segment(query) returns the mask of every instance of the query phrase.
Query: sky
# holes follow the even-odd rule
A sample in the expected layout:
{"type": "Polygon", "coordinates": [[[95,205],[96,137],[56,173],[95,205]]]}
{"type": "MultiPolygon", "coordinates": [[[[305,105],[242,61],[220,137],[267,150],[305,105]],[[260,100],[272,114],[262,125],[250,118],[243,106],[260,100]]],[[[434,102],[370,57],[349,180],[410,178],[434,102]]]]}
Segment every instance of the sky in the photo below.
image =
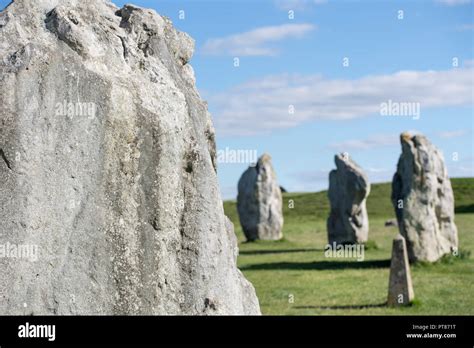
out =
{"type": "MultiPolygon", "coordinates": [[[[474,177],[474,116],[473,112],[474,56],[474,5],[472,0],[351,1],[347,0],[184,0],[140,0],[130,1],[114,0],[118,7],[130,2],[142,7],[152,8],[171,19],[176,28],[191,35],[196,41],[195,53],[190,63],[194,67],[199,93],[208,103],[217,134],[217,146],[220,151],[247,150],[271,154],[279,183],[289,191],[319,191],[327,188],[329,171],[335,168],[334,154],[346,151],[366,172],[371,182],[389,182],[393,176],[400,153],[399,134],[404,131],[424,134],[442,151],[451,177],[474,177]],[[397,107],[407,107],[401,115],[397,113],[397,107]]],[[[223,199],[236,198],[238,180],[250,163],[218,163],[218,173],[223,199]]],[[[0,7],[4,7],[9,1],[0,0],[0,7]]]]}

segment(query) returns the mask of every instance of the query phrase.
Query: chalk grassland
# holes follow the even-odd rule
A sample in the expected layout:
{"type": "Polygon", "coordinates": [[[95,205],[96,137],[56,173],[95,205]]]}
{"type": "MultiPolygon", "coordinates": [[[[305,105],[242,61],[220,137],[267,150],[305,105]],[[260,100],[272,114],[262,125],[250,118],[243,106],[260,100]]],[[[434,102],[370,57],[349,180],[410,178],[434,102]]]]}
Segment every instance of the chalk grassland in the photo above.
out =
{"type": "Polygon", "coordinates": [[[447,257],[434,264],[419,264],[411,267],[416,302],[412,306],[403,308],[388,308],[385,304],[387,297],[392,240],[399,229],[395,227],[384,227],[384,221],[395,217],[390,200],[391,184],[374,184],[367,203],[370,222],[369,242],[365,252],[365,259],[362,263],[354,259],[332,259],[324,257],[324,247],[327,243],[326,219],[330,210],[326,192],[310,193],[284,193],[284,240],[276,242],[266,242],[246,243],[238,219],[235,200],[224,202],[225,211],[234,223],[240,249],[238,264],[245,275],[255,286],[263,314],[272,315],[454,315],[474,315],[474,178],[464,179],[452,179],[456,202],[456,222],[459,231],[460,253],[458,257],[447,257]],[[290,199],[294,201],[294,209],[288,209],[290,199]]]}

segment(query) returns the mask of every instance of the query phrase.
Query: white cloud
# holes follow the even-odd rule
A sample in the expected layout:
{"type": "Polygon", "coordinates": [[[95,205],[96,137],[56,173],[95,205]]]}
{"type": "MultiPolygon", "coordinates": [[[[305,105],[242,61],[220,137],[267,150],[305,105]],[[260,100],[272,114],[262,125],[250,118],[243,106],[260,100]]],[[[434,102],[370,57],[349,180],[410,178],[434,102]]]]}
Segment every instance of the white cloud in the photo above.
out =
{"type": "Polygon", "coordinates": [[[438,136],[442,138],[458,138],[468,134],[469,132],[468,130],[462,129],[461,130],[449,131],[445,131],[438,133],[438,136]]]}
{"type": "Polygon", "coordinates": [[[283,24],[285,25],[261,27],[247,32],[231,35],[226,37],[210,39],[206,41],[200,52],[207,55],[221,55],[244,56],[270,56],[278,54],[278,50],[274,47],[268,46],[268,44],[273,43],[290,38],[300,38],[316,28],[313,24],[283,24]]]}
{"type": "Polygon", "coordinates": [[[474,67],[474,59],[469,59],[471,60],[464,60],[463,63],[464,67],[469,68],[470,68],[474,67]]]}
{"type": "MultiPolygon", "coordinates": [[[[294,191],[300,192],[309,191],[325,190],[328,188],[329,178],[329,173],[334,169],[336,169],[335,164],[333,168],[325,170],[317,170],[297,172],[292,175],[297,181],[296,185],[289,190],[294,191]]],[[[392,180],[395,169],[379,168],[367,167],[369,168],[362,167],[363,171],[368,175],[370,183],[383,182],[388,182],[392,180]]]]}
{"type": "Polygon", "coordinates": [[[213,112],[215,125],[220,135],[252,135],[297,126],[309,121],[322,120],[345,120],[380,114],[380,104],[388,101],[420,103],[421,117],[426,117],[424,111],[428,108],[471,104],[473,100],[472,94],[474,70],[458,68],[446,71],[402,71],[389,75],[374,75],[353,80],[335,79],[327,79],[319,75],[311,75],[305,76],[288,74],[264,77],[258,80],[250,81],[231,89],[209,97],[209,104],[213,112]],[[289,112],[294,105],[294,114],[289,112]]]}
{"type": "Polygon", "coordinates": [[[467,167],[469,166],[452,166],[448,169],[448,173],[450,177],[473,177],[474,175],[474,168],[473,166],[467,167]]]}
{"type": "Polygon", "coordinates": [[[471,3],[471,0],[436,0],[436,2],[444,5],[451,6],[463,5],[471,3]]]}
{"type": "Polygon", "coordinates": [[[474,30],[474,24],[465,24],[457,26],[457,30],[460,31],[470,31],[474,30]]]}
{"type": "Polygon", "coordinates": [[[373,173],[385,173],[389,172],[389,170],[384,168],[377,168],[371,167],[367,169],[368,172],[373,173]]]}
{"type": "Polygon", "coordinates": [[[342,152],[350,152],[356,150],[366,150],[374,148],[379,148],[383,146],[393,146],[399,144],[399,135],[391,135],[378,135],[370,137],[366,139],[351,140],[335,143],[330,144],[329,148],[342,152]]]}
{"type": "Polygon", "coordinates": [[[278,8],[282,10],[303,10],[313,5],[318,5],[325,4],[329,1],[325,0],[275,0],[275,3],[278,8]]]}
{"type": "Polygon", "coordinates": [[[325,182],[328,180],[329,172],[332,170],[330,169],[326,170],[322,170],[304,171],[294,173],[293,176],[303,183],[315,183],[323,181],[325,182]]]}
{"type": "Polygon", "coordinates": [[[363,166],[362,168],[366,173],[369,179],[369,182],[373,184],[374,183],[387,182],[391,182],[396,169],[395,165],[396,161],[394,163],[394,167],[389,169],[387,168],[374,168],[370,167],[366,169],[363,166]]]}

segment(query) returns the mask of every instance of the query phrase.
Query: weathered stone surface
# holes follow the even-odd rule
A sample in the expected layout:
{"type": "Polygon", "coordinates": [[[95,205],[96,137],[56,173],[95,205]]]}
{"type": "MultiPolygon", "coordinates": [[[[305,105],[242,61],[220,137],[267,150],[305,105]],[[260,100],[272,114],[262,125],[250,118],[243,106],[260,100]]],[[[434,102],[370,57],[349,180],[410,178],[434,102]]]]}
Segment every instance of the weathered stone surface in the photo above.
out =
{"type": "Polygon", "coordinates": [[[370,192],[370,185],[367,176],[359,166],[346,154],[335,155],[335,162],[337,169],[330,172],[329,177],[329,185],[328,196],[330,201],[331,211],[327,223],[329,245],[335,243],[340,244],[365,243],[368,239],[369,225],[366,207],[366,199],[370,192]]]}
{"type": "Polygon", "coordinates": [[[404,132],[401,136],[402,151],[392,185],[392,200],[395,210],[401,235],[405,237],[407,244],[409,258],[411,262],[419,260],[433,262],[458,247],[457,229],[454,220],[454,198],[451,185],[441,152],[422,135],[412,135],[404,132]]]}
{"type": "Polygon", "coordinates": [[[246,238],[251,241],[258,239],[269,240],[277,240],[282,238],[283,217],[282,210],[282,197],[281,190],[277,182],[276,176],[271,163],[271,158],[268,154],[264,154],[259,159],[256,166],[251,166],[244,172],[239,181],[238,186],[238,192],[237,205],[240,221],[246,238]]]}
{"type": "Polygon", "coordinates": [[[389,283],[388,304],[390,306],[401,306],[410,304],[414,298],[414,294],[411,277],[407,251],[405,239],[399,234],[397,236],[393,241],[392,254],[389,283]]]}
{"type": "Polygon", "coordinates": [[[236,267],[237,244],[232,225],[224,215],[216,173],[214,132],[209,114],[195,87],[193,71],[188,63],[193,53],[193,39],[175,30],[170,21],[153,11],[128,5],[121,9],[103,0],[16,0],[0,13],[0,150],[0,244],[33,245],[38,246],[38,260],[34,262],[19,258],[0,258],[0,314],[260,314],[259,305],[253,288],[236,267]]]}

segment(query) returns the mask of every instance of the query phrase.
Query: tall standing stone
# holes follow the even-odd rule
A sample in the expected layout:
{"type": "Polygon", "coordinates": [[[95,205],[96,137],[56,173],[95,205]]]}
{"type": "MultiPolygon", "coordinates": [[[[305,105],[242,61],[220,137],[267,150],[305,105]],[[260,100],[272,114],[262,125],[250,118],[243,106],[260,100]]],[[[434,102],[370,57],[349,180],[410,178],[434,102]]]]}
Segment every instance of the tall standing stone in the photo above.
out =
{"type": "Polygon", "coordinates": [[[18,257],[0,257],[0,315],[181,314],[260,314],[259,305],[253,288],[236,267],[237,242],[230,223],[224,215],[216,171],[215,135],[209,113],[195,86],[193,70],[189,63],[194,49],[194,42],[187,34],[177,31],[169,20],[153,11],[130,5],[120,8],[105,0],[15,0],[0,14],[0,244],[37,249],[37,261],[18,257]]]}
{"type": "Polygon", "coordinates": [[[414,294],[406,245],[405,239],[399,233],[393,241],[392,254],[389,283],[388,302],[387,302],[389,306],[401,306],[410,304],[414,298],[414,294]]]}
{"type": "Polygon", "coordinates": [[[247,240],[252,241],[257,239],[268,240],[278,240],[282,238],[283,217],[282,208],[282,196],[280,187],[277,182],[276,175],[271,162],[271,158],[268,154],[264,154],[259,159],[255,166],[251,166],[244,172],[239,181],[238,186],[238,191],[237,206],[241,225],[247,240]]]}
{"type": "Polygon", "coordinates": [[[411,262],[419,260],[433,262],[445,254],[449,253],[458,247],[457,229],[454,220],[454,198],[451,185],[441,152],[422,135],[412,135],[404,132],[401,136],[402,151],[392,183],[392,200],[398,222],[400,232],[407,242],[408,255],[411,262]]]}
{"type": "Polygon", "coordinates": [[[327,221],[328,239],[330,244],[344,244],[365,243],[368,239],[369,224],[366,206],[366,200],[370,192],[370,185],[367,176],[357,164],[347,155],[347,154],[335,155],[335,162],[337,169],[330,172],[329,177],[329,187],[328,194],[331,208],[330,215],[327,221]]]}

